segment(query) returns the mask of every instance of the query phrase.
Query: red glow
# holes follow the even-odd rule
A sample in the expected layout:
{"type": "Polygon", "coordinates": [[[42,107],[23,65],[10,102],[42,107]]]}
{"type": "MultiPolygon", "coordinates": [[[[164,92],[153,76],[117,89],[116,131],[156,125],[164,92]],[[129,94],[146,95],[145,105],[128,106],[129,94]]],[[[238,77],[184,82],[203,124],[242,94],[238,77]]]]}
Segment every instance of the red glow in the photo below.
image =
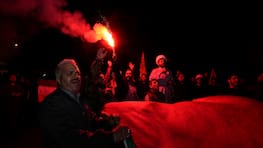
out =
{"type": "Polygon", "coordinates": [[[38,83],[38,101],[40,104],[43,100],[44,102],[45,97],[56,89],[57,85],[56,86],[56,81],[54,80],[39,80],[38,83]]]}
{"type": "Polygon", "coordinates": [[[103,25],[99,23],[96,23],[93,28],[94,28],[94,32],[95,31],[97,36],[99,36],[97,37],[106,41],[110,47],[114,48],[115,44],[114,46],[114,40],[112,35],[108,29],[103,25]]]}
{"type": "Polygon", "coordinates": [[[112,35],[112,33],[111,35],[107,29],[104,33],[104,38],[113,49],[114,45],[114,41],[112,35]]]}
{"type": "Polygon", "coordinates": [[[44,24],[44,26],[50,27],[61,30],[65,34],[83,39],[85,41],[90,43],[94,43],[102,39],[108,42],[109,46],[114,47],[114,41],[110,31],[109,32],[109,27],[104,27],[109,25],[109,21],[108,23],[106,19],[103,15],[103,20],[106,25],[98,24],[100,23],[95,24],[93,29],[91,23],[87,22],[85,16],[79,11],[67,11],[62,8],[68,7],[67,1],[63,0],[45,0],[45,3],[41,0],[16,0],[11,2],[7,0],[3,0],[5,1],[1,1],[0,7],[0,11],[6,14],[13,16],[19,16],[23,18],[31,13],[34,14],[31,19],[35,19],[40,22],[44,24]],[[38,13],[34,13],[35,10],[38,10],[38,13]]]}
{"type": "Polygon", "coordinates": [[[108,113],[119,114],[121,118],[121,124],[129,126],[132,130],[134,141],[137,145],[138,148],[153,148],[192,147],[263,147],[262,137],[263,139],[263,120],[262,116],[263,112],[263,104],[252,99],[232,96],[216,96],[214,97],[201,98],[191,102],[182,102],[173,104],[169,104],[149,102],[115,102],[106,104],[104,111],[108,113]]]}

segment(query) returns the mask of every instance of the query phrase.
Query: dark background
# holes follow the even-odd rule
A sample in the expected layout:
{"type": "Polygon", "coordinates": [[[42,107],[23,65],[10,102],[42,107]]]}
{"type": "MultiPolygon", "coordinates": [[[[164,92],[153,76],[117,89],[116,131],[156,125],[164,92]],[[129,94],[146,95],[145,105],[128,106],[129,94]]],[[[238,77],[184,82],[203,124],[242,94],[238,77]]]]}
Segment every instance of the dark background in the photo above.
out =
{"type": "MultiPolygon", "coordinates": [[[[100,20],[101,15],[105,16],[110,24],[116,44],[116,50],[123,69],[126,68],[127,61],[133,61],[138,65],[142,51],[145,52],[147,68],[149,70],[155,67],[155,57],[159,54],[165,54],[168,59],[169,67],[174,71],[179,68],[191,73],[198,71],[206,71],[213,67],[224,74],[233,70],[238,72],[245,77],[251,77],[263,69],[262,51],[263,45],[261,16],[261,10],[255,7],[251,7],[247,4],[213,3],[191,3],[185,4],[176,2],[162,1],[154,2],[128,1],[122,2],[116,1],[96,0],[67,0],[68,4],[62,9],[72,12],[79,10],[85,17],[87,23],[93,24],[100,20]]],[[[76,58],[84,71],[88,68],[90,63],[95,57],[97,49],[99,43],[87,43],[78,38],[63,34],[58,29],[46,26],[30,15],[31,16],[14,13],[20,11],[12,11],[2,6],[1,9],[1,55],[2,63],[8,64],[9,69],[16,71],[53,71],[57,62],[63,58],[68,57],[76,58]],[[12,46],[18,42],[18,47],[12,46]]],[[[14,0],[25,9],[29,5],[18,3],[22,0],[14,0]]],[[[33,2],[38,2],[42,0],[29,0],[33,2]]],[[[34,13],[41,10],[34,9],[34,13]]],[[[2,5],[7,0],[3,0],[2,5]]],[[[49,2],[44,0],[45,4],[49,2]]]]}

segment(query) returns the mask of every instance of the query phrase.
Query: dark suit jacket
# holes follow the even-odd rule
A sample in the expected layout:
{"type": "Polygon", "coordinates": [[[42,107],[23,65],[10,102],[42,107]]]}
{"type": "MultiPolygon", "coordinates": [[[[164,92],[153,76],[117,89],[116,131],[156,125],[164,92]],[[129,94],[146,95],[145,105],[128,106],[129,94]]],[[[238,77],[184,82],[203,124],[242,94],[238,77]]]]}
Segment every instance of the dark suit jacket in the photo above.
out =
{"type": "Polygon", "coordinates": [[[83,103],[78,102],[72,98],[64,91],[58,88],[54,92],[47,96],[43,102],[40,106],[39,119],[45,147],[50,148],[75,148],[106,147],[111,147],[113,144],[113,136],[111,132],[100,129],[98,131],[96,125],[96,120],[93,113],[86,110],[83,103]]]}

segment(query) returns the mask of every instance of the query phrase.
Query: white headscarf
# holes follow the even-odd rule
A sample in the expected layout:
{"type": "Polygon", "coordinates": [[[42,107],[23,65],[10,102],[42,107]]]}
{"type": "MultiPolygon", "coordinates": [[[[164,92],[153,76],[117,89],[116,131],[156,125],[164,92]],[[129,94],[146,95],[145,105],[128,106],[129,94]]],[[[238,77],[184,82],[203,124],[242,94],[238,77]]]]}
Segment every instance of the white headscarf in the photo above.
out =
{"type": "Polygon", "coordinates": [[[156,63],[158,66],[158,62],[161,58],[165,60],[166,63],[167,61],[167,59],[165,55],[161,54],[162,55],[158,55],[156,58],[156,63]]]}

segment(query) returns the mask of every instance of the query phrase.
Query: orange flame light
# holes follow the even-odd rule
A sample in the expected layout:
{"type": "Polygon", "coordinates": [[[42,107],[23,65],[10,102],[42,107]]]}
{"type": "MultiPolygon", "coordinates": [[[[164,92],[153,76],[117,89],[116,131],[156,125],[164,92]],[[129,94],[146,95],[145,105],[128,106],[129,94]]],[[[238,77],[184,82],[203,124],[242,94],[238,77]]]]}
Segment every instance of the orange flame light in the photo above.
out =
{"type": "Polygon", "coordinates": [[[99,37],[101,39],[105,40],[108,44],[110,47],[114,48],[115,45],[113,37],[109,30],[103,25],[99,23],[97,23],[94,25],[94,29],[96,33],[99,37]]]}
{"type": "Polygon", "coordinates": [[[111,33],[107,30],[105,30],[104,33],[103,39],[106,40],[111,47],[114,48],[114,40],[111,33]]]}

